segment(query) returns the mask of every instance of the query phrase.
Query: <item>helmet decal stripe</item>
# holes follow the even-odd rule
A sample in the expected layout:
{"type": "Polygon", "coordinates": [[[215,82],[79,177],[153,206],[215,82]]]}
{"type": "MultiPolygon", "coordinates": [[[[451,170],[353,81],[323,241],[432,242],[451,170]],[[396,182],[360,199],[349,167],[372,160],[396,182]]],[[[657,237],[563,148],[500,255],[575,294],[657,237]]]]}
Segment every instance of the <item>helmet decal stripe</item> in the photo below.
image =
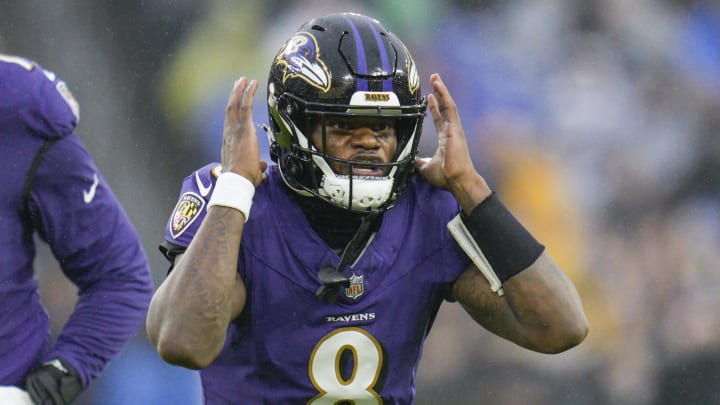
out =
{"type": "MultiPolygon", "coordinates": [[[[357,62],[357,71],[359,74],[366,75],[368,74],[367,61],[364,47],[362,38],[357,28],[353,21],[346,17],[344,17],[351,27],[356,48],[357,62]]],[[[368,81],[365,79],[359,79],[357,80],[356,91],[368,91],[368,81]]]]}
{"type": "MultiPolygon", "coordinates": [[[[388,57],[388,51],[384,44],[380,35],[375,26],[368,23],[373,34],[376,40],[381,60],[382,68],[384,72],[392,72],[388,57]]],[[[392,91],[392,79],[384,79],[383,82],[383,91],[392,91]]]]}

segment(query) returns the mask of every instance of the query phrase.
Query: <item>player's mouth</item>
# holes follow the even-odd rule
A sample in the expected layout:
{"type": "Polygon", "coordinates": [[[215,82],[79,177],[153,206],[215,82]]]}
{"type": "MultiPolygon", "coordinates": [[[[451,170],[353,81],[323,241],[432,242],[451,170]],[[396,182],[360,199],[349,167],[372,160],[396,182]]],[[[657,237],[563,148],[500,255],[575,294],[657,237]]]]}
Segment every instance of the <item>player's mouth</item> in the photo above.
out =
{"type": "Polygon", "coordinates": [[[385,177],[389,172],[390,166],[385,164],[382,158],[376,155],[366,153],[348,157],[342,160],[338,159],[330,162],[331,167],[335,173],[342,176],[365,177],[385,177]]]}
{"type": "Polygon", "coordinates": [[[362,153],[351,157],[349,161],[353,162],[345,167],[346,175],[352,173],[353,176],[364,177],[379,177],[386,176],[389,169],[388,167],[383,167],[384,160],[375,154],[362,153]]]}
{"type": "Polygon", "coordinates": [[[385,175],[386,169],[374,166],[365,166],[353,164],[352,167],[352,176],[371,177],[380,177],[385,175]]]}

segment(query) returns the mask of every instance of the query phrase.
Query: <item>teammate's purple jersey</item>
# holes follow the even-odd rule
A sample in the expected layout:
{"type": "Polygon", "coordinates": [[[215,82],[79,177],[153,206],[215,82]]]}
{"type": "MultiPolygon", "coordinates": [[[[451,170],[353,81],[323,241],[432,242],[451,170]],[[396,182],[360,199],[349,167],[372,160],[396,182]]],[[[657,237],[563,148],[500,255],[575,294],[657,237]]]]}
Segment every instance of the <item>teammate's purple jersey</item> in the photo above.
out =
{"type": "Polygon", "coordinates": [[[0,325],[0,385],[20,385],[30,369],[49,359],[60,357],[68,361],[79,373],[84,385],[97,376],[106,364],[138,330],[144,319],[152,288],[147,260],[135,230],[78,137],[73,133],[78,117],[77,104],[63,82],[52,73],[24,59],[0,54],[0,171],[3,175],[0,185],[0,325]],[[51,342],[47,314],[41,304],[32,267],[35,251],[33,232],[49,244],[64,273],[78,288],[79,296],[77,306],[56,342],[51,342]],[[50,140],[54,141],[39,162],[26,206],[22,197],[27,174],[41,146],[50,140]]]}
{"type": "MultiPolygon", "coordinates": [[[[244,228],[238,270],[247,286],[247,303],[240,317],[230,325],[226,345],[217,359],[200,373],[207,404],[300,404],[333,404],[343,400],[353,400],[355,404],[411,404],[415,391],[415,378],[423,344],[439,308],[452,284],[469,264],[469,260],[450,235],[445,225],[460,211],[451,193],[434,188],[416,175],[396,206],[385,213],[381,227],[359,260],[344,273],[351,279],[350,287],[342,289],[337,304],[320,302],[314,294],[321,284],[316,274],[321,267],[339,264],[339,256],[312,229],[298,205],[293,202],[283,185],[275,165],[271,166],[267,180],[256,190],[249,219],[244,228]]],[[[219,167],[214,164],[202,168],[185,179],[180,198],[166,229],[166,238],[172,245],[187,246],[203,220],[219,167]]]]}

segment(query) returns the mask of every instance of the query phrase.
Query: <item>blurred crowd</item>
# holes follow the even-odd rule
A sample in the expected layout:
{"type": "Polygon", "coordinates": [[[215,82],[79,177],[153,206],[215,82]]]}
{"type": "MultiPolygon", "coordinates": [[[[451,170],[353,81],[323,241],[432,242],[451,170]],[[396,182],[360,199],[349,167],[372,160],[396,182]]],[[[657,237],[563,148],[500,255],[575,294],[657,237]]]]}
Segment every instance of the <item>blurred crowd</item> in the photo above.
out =
{"type": "MultiPolygon", "coordinates": [[[[168,268],[156,249],[183,177],[206,162],[218,160],[224,108],[233,80],[243,74],[264,82],[271,59],[282,41],[307,19],[323,12],[356,11],[375,16],[402,38],[415,57],[425,87],[430,73],[441,72],[458,104],[477,168],[577,284],[590,322],[590,335],[580,347],[554,357],[528,352],[483,331],[455,304],[444,305],[431,333],[417,379],[417,404],[697,404],[720,403],[720,228],[720,3],[713,1],[672,0],[364,1],[213,1],[169,0],[47,4],[38,0],[0,3],[0,52],[28,56],[55,70],[70,86],[81,103],[80,134],[136,224],[150,257],[157,286],[168,268]]],[[[161,363],[141,332],[81,400],[80,404],[199,404],[196,373],[161,363]]],[[[40,251],[41,278],[56,327],[62,324],[72,293],[45,252],[40,251]]],[[[433,153],[436,134],[428,118],[422,140],[422,154],[433,153]]],[[[268,122],[262,90],[256,100],[256,124],[268,122]]],[[[264,154],[268,142],[259,129],[264,154]]]]}

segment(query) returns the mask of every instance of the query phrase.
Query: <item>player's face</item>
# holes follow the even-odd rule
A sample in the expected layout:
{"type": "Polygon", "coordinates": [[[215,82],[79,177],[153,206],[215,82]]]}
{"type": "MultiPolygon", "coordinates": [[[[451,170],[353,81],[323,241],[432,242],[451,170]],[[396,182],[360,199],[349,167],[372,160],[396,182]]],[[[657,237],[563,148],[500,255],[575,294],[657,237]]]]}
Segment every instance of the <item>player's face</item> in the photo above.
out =
{"type": "MultiPolygon", "coordinates": [[[[315,126],[312,135],[312,140],[317,149],[333,157],[346,160],[374,163],[389,163],[394,156],[397,148],[397,141],[393,119],[357,119],[345,117],[341,118],[327,118],[326,123],[326,136],[323,144],[322,128],[319,124],[315,126]]],[[[351,165],[330,160],[330,165],[337,174],[349,175],[351,170],[353,175],[358,176],[385,176],[390,168],[380,168],[353,164],[351,169],[351,165]]]]}

